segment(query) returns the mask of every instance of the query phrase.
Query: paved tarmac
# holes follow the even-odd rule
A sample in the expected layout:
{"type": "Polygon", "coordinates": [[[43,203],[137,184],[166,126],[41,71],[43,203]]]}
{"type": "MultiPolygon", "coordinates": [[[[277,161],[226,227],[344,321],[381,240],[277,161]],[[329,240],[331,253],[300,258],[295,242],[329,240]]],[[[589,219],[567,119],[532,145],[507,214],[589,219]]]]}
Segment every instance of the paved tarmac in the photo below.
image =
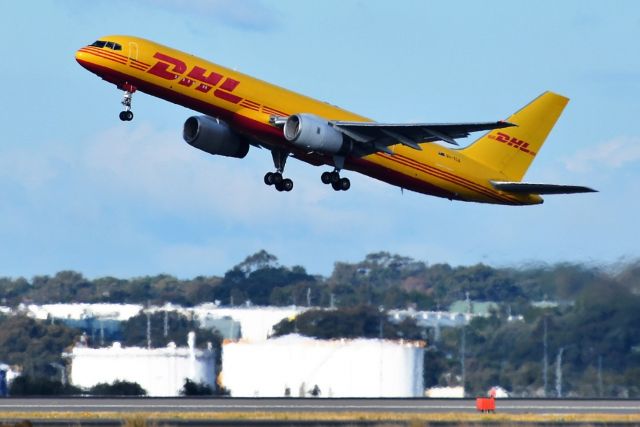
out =
{"type": "MultiPolygon", "coordinates": [[[[0,400],[0,417],[2,412],[83,412],[87,413],[98,412],[189,412],[198,413],[243,412],[247,413],[258,412],[331,412],[335,413],[344,412],[437,413],[475,413],[475,399],[314,399],[266,398],[250,399],[228,398],[7,398],[0,400]]],[[[640,400],[578,400],[556,399],[499,399],[496,403],[498,413],[520,414],[524,413],[545,414],[578,414],[591,413],[614,414],[640,414],[640,400]]]]}

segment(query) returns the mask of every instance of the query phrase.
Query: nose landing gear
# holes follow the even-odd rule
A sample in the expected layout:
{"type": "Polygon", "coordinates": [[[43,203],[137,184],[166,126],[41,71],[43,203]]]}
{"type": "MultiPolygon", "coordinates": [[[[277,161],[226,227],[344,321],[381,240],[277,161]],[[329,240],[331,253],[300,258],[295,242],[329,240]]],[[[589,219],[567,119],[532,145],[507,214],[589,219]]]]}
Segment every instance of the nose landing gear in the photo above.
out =
{"type": "Polygon", "coordinates": [[[124,107],[124,111],[119,112],[119,117],[121,121],[131,121],[134,116],[133,112],[131,111],[132,101],[132,96],[136,89],[135,87],[127,83],[122,86],[122,89],[125,91],[121,103],[124,107]]]}

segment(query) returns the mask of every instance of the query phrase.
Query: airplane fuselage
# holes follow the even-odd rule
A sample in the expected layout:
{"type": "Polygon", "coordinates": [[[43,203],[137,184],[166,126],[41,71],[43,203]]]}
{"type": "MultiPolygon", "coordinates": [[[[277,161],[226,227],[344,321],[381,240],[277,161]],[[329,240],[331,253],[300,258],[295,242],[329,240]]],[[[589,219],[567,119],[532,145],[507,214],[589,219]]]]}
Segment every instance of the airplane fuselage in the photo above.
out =
{"type": "MultiPolygon", "coordinates": [[[[141,91],[224,121],[238,134],[267,147],[286,150],[296,158],[317,166],[334,164],[331,156],[294,147],[284,138],[282,130],[270,122],[271,117],[285,117],[298,113],[310,113],[331,120],[367,122],[371,120],[327,103],[316,100],[185,53],[141,38],[125,36],[109,36],[104,38],[119,44],[118,50],[87,46],[77,51],[76,59],[82,66],[123,90],[141,91]]],[[[489,182],[508,180],[501,173],[464,155],[460,150],[450,149],[436,143],[426,143],[421,146],[422,152],[400,144],[389,147],[393,153],[377,152],[364,156],[347,156],[344,167],[399,187],[425,194],[456,200],[512,205],[540,204],[543,198],[535,194],[513,194],[495,189],[489,182]]]]}

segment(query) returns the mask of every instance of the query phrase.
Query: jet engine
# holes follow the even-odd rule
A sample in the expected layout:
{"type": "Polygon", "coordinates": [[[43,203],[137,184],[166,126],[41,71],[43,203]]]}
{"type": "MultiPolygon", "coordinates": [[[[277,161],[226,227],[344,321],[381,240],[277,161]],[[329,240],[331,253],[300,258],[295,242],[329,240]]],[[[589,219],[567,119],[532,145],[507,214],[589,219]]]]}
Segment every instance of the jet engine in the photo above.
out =
{"type": "Polygon", "coordinates": [[[219,155],[237,158],[243,158],[247,155],[249,148],[249,143],[240,136],[233,132],[225,122],[208,116],[192,116],[185,121],[183,129],[183,137],[186,142],[192,146],[213,155],[219,155]]]}
{"type": "Polygon", "coordinates": [[[286,140],[296,146],[307,150],[330,154],[342,153],[348,150],[349,145],[343,134],[331,126],[327,120],[311,114],[294,114],[287,118],[284,127],[284,135],[286,140]]]}

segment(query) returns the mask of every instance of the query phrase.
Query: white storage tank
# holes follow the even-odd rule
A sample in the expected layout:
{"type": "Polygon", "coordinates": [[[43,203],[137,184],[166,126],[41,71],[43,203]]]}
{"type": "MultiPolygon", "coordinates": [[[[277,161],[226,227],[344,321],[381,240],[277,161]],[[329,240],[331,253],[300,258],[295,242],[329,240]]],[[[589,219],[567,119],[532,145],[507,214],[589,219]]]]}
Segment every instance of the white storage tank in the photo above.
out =
{"type": "Polygon", "coordinates": [[[214,350],[210,349],[202,350],[195,348],[195,333],[189,333],[189,347],[177,347],[172,342],[165,348],[148,349],[137,347],[123,348],[118,342],[108,348],[90,348],[75,346],[68,355],[71,359],[70,381],[73,385],[84,388],[89,388],[99,383],[106,383],[110,384],[117,380],[135,382],[145,389],[149,396],[178,396],[184,384],[186,379],[208,385],[214,390],[216,382],[214,350]]]}
{"type": "Polygon", "coordinates": [[[283,337],[257,342],[231,342],[223,344],[223,369],[221,377],[222,383],[230,392],[233,397],[307,397],[316,395],[322,397],[423,397],[423,342],[408,342],[372,339],[336,340],[321,340],[295,335],[288,335],[283,337]]]}

